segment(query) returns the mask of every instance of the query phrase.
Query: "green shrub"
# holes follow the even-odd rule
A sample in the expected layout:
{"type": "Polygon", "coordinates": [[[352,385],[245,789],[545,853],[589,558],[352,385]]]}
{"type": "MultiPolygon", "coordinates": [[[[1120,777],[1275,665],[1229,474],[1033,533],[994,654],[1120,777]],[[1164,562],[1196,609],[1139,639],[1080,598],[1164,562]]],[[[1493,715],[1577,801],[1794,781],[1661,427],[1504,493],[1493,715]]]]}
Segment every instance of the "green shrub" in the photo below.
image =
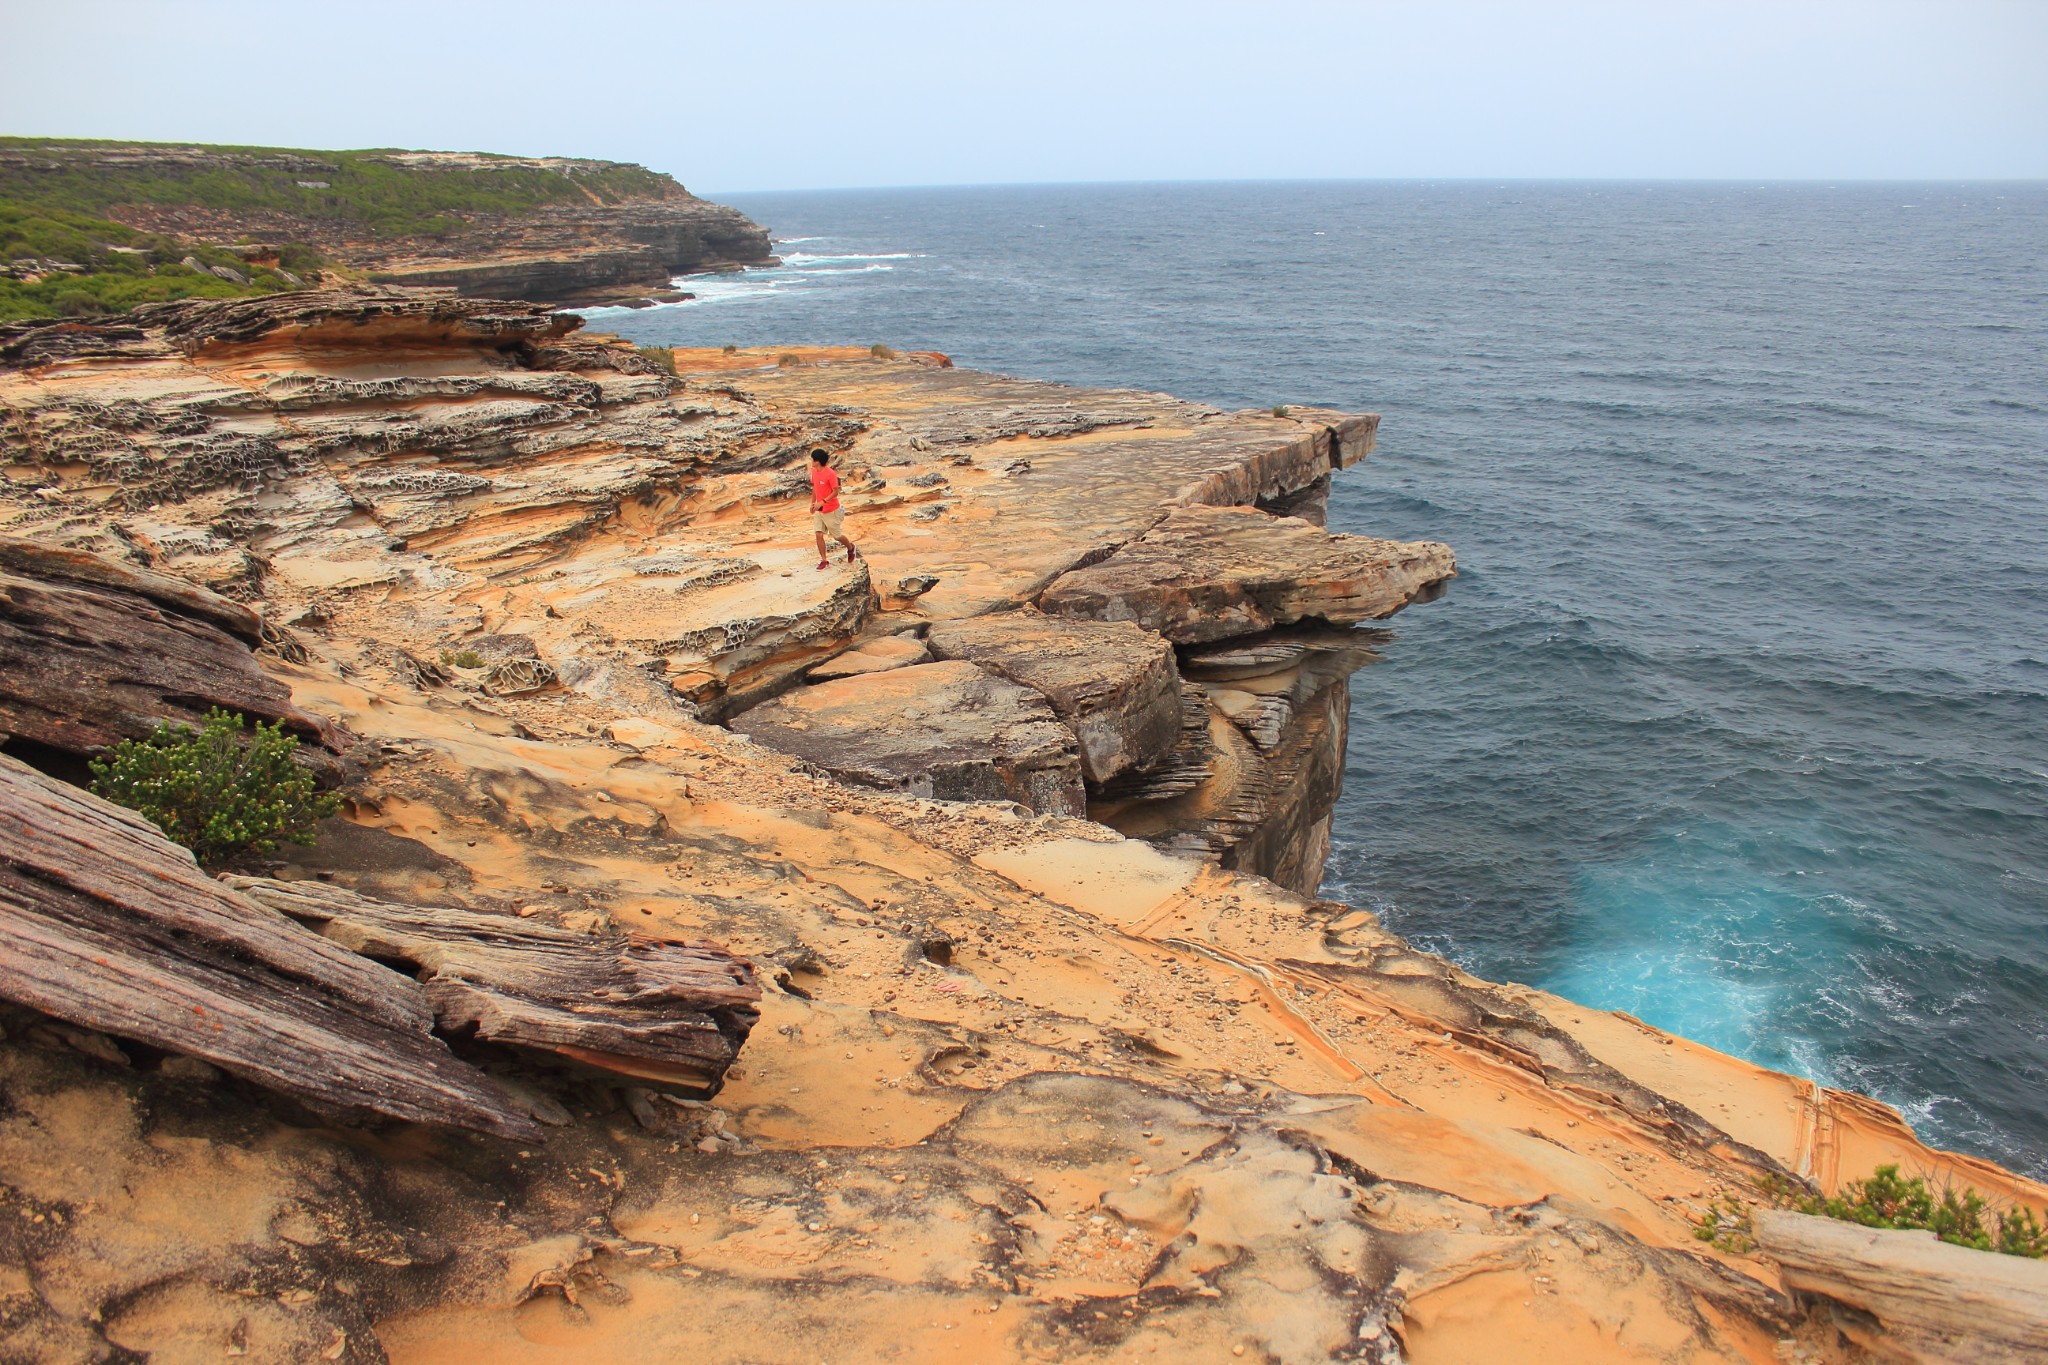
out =
{"type": "Polygon", "coordinates": [[[486,662],[480,653],[470,647],[457,651],[443,650],[440,656],[441,663],[447,666],[469,669],[483,668],[486,662]]]}
{"type": "Polygon", "coordinates": [[[70,289],[55,293],[50,302],[61,317],[80,317],[96,315],[106,311],[105,307],[93,293],[83,289],[70,289]]]}
{"type": "Polygon", "coordinates": [[[778,367],[793,367],[802,364],[801,358],[797,353],[789,352],[779,356],[777,362],[778,367]]]}
{"type": "Polygon", "coordinates": [[[897,353],[890,347],[882,343],[875,343],[870,348],[870,353],[874,358],[883,359],[894,359],[897,353]]]}
{"type": "Polygon", "coordinates": [[[2028,1208],[1989,1212],[1988,1202],[1975,1188],[1946,1186],[1936,1193],[1921,1176],[1901,1180],[1898,1165],[1879,1166],[1870,1179],[1849,1182],[1841,1195],[1831,1198],[1804,1198],[1794,1204],[1800,1211],[1879,1228],[1931,1230],[1943,1241],[1962,1246],[2036,1258],[2048,1257],[2048,1235],[2028,1208]]]}
{"type": "Polygon", "coordinates": [[[1284,405],[1276,405],[1271,410],[1271,414],[1277,418],[1286,418],[1290,416],[1291,409],[1284,405]]]}
{"type": "MultiPolygon", "coordinates": [[[[1921,1176],[1901,1179],[1898,1165],[1879,1166],[1869,1179],[1847,1182],[1841,1194],[1831,1198],[1805,1194],[1773,1180],[1760,1186],[1761,1202],[1768,1207],[1784,1208],[1876,1228],[1933,1231],[1941,1241],[1961,1246],[2039,1259],[2048,1256],[2048,1232],[2028,1207],[1994,1210],[1975,1188],[1946,1186],[1935,1192],[1921,1176]]],[[[1754,1249],[1749,1206],[1725,1194],[1695,1223],[1694,1236],[1729,1251],[1745,1253],[1754,1249]]]]}
{"type": "Polygon", "coordinates": [[[738,353],[739,347],[734,343],[726,343],[722,349],[723,353],[728,355],[738,353]]]}
{"type": "Polygon", "coordinates": [[[655,363],[672,375],[676,375],[678,371],[673,348],[661,346],[640,346],[635,348],[639,355],[655,363]]]}
{"type": "Polygon", "coordinates": [[[238,852],[269,852],[281,838],[296,843],[312,843],[311,825],[339,809],[340,797],[317,791],[314,776],[293,760],[299,741],[282,733],[280,725],[257,723],[245,738],[241,716],[213,707],[198,732],[185,725],[160,724],[147,741],[124,740],[91,763],[94,794],[143,814],[204,863],[216,863],[238,852]]]}

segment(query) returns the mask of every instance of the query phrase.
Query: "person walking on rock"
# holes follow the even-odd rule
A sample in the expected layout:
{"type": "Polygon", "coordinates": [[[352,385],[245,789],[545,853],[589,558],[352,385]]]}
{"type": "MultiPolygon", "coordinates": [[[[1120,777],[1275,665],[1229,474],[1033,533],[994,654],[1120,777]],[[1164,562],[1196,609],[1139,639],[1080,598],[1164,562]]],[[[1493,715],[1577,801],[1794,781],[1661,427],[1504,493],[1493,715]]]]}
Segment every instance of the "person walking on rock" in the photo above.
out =
{"type": "Polygon", "coordinates": [[[842,528],[844,513],[838,497],[839,477],[829,464],[829,453],[821,448],[810,452],[813,522],[820,559],[817,568],[821,570],[828,569],[830,562],[827,535],[832,535],[846,550],[846,563],[851,564],[859,556],[854,543],[844,535],[842,528]]]}

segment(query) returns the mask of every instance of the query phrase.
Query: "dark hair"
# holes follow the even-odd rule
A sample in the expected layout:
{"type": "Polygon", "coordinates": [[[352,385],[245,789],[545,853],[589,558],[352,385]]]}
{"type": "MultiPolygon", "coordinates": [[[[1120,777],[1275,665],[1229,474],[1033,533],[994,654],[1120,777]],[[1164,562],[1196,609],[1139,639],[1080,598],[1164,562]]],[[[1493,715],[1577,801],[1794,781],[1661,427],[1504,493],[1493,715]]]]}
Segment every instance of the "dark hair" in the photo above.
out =
{"type": "Polygon", "coordinates": [[[813,449],[810,453],[810,458],[814,463],[821,464],[827,463],[830,458],[828,452],[824,449],[813,449]]]}

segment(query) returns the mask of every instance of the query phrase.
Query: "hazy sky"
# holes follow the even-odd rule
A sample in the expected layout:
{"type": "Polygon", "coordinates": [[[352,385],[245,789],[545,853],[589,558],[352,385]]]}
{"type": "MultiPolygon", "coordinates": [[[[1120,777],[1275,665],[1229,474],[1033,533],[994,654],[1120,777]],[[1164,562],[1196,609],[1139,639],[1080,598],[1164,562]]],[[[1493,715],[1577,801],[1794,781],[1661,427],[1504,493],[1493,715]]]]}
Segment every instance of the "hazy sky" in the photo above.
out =
{"type": "Polygon", "coordinates": [[[1588,0],[1317,3],[1313,0],[1047,3],[722,3],[415,0],[405,4],[288,0],[0,0],[0,32],[11,50],[0,92],[0,132],[324,147],[400,146],[600,157],[645,162],[704,192],[844,186],[1099,180],[1378,177],[2026,178],[2048,176],[2048,0],[1588,0]]]}

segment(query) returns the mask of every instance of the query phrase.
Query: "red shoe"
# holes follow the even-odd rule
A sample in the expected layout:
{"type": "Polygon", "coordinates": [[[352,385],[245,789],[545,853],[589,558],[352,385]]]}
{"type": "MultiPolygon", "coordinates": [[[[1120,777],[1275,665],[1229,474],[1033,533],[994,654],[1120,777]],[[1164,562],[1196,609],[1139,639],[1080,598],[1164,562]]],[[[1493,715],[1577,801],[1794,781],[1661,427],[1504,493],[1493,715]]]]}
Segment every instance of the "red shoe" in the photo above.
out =
{"type": "Polygon", "coordinates": [[[829,559],[821,559],[816,567],[819,570],[827,570],[830,566],[829,559]]]}
{"type": "Polygon", "coordinates": [[[858,558],[858,553],[854,546],[849,545],[847,548],[846,563],[850,565],[858,558]]]}

